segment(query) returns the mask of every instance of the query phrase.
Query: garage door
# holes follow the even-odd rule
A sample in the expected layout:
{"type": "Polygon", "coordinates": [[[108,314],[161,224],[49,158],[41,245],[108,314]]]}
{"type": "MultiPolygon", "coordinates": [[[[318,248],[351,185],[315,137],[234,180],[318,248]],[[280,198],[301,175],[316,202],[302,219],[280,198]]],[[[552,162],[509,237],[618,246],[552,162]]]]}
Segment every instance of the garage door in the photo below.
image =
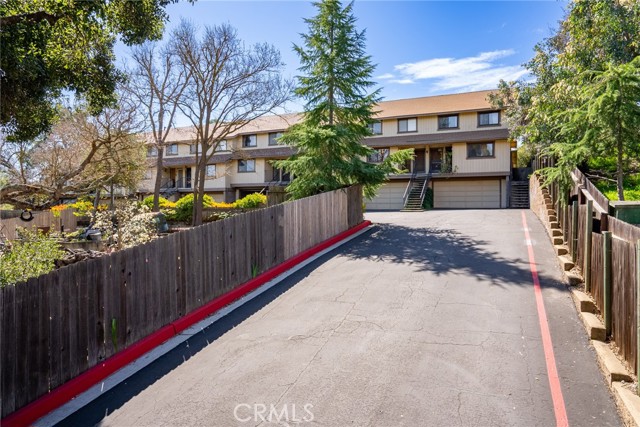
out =
{"type": "Polygon", "coordinates": [[[491,180],[459,181],[434,181],[434,208],[500,208],[500,180],[491,180]]]}
{"type": "Polygon", "coordinates": [[[385,183],[379,190],[376,197],[370,200],[369,199],[365,200],[367,210],[399,210],[403,208],[403,198],[408,182],[409,181],[393,182],[394,181],[385,183]]]}

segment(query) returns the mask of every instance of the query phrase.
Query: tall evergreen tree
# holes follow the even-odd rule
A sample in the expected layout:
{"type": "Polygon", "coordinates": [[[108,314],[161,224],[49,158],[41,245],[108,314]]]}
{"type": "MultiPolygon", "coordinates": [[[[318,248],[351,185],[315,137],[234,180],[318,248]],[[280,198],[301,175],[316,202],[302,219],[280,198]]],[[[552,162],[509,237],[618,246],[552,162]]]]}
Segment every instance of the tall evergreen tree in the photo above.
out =
{"type": "Polygon", "coordinates": [[[371,135],[368,125],[372,123],[376,104],[380,99],[380,89],[368,92],[375,84],[370,78],[375,68],[365,50],[365,32],[356,29],[352,2],[344,8],[339,0],[324,0],[313,4],[318,10],[316,17],[304,20],[309,26],[309,32],[303,36],[303,46],[293,45],[300,58],[302,76],[298,76],[298,85],[294,93],[306,101],[303,120],[289,129],[280,140],[297,148],[299,152],[290,159],[274,162],[275,166],[291,172],[295,178],[286,190],[296,199],[354,184],[363,184],[366,197],[373,197],[377,188],[385,181],[388,173],[397,172],[397,167],[412,156],[412,150],[403,150],[390,156],[381,164],[370,164],[364,160],[373,150],[361,143],[364,137],[371,135]]]}

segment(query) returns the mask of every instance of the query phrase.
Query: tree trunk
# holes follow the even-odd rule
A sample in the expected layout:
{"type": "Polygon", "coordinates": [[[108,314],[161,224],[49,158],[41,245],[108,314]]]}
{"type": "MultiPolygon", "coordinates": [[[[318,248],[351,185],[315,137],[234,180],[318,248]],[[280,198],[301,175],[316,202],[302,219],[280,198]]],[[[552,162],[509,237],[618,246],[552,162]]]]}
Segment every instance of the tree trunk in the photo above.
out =
{"type": "Polygon", "coordinates": [[[618,122],[617,148],[617,173],[616,171],[617,179],[617,183],[618,201],[624,201],[624,184],[623,177],[624,179],[623,164],[623,144],[621,132],[621,124],[622,123],[618,122]]]}
{"type": "Polygon", "coordinates": [[[99,205],[101,189],[96,189],[95,191],[94,206],[94,210],[98,211],[97,210],[99,205]]]}
{"type": "Polygon", "coordinates": [[[202,211],[203,207],[206,165],[206,157],[203,155],[197,163],[196,171],[194,175],[195,179],[194,184],[194,200],[192,222],[195,227],[202,224],[203,213],[202,211]]]}
{"type": "Polygon", "coordinates": [[[114,185],[112,181],[110,184],[110,210],[114,210],[115,208],[115,200],[114,189],[114,185]]]}
{"type": "Polygon", "coordinates": [[[159,212],[159,202],[160,192],[162,181],[162,172],[163,168],[162,164],[163,160],[164,147],[159,146],[157,150],[156,171],[156,175],[154,188],[153,207],[152,212],[159,212]]]}

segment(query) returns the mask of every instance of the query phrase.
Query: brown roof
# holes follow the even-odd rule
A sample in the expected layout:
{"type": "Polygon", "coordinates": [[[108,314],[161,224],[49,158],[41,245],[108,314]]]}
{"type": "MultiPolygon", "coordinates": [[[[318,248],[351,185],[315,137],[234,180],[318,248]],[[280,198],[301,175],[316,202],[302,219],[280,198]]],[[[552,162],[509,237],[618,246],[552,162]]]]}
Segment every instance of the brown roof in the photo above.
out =
{"type": "Polygon", "coordinates": [[[434,115],[445,113],[477,111],[482,110],[492,109],[491,105],[487,99],[492,90],[485,90],[483,91],[471,92],[456,94],[452,94],[386,101],[379,103],[377,108],[378,112],[377,117],[384,119],[399,117],[434,115]]]}
{"type": "Polygon", "coordinates": [[[378,137],[365,139],[364,143],[371,147],[376,147],[405,146],[446,143],[459,142],[487,141],[501,139],[507,139],[509,135],[508,129],[502,128],[497,129],[469,131],[461,132],[444,132],[432,134],[425,134],[403,135],[387,137],[378,137]]]}
{"type": "MultiPolygon", "coordinates": [[[[296,152],[294,148],[286,146],[282,146],[280,147],[262,149],[248,149],[238,150],[231,152],[215,154],[209,159],[208,164],[213,164],[224,163],[230,160],[239,159],[246,159],[265,158],[269,159],[286,158],[290,156],[296,152]]],[[[193,165],[195,164],[196,160],[195,156],[189,156],[185,157],[175,157],[163,158],[163,167],[175,167],[193,165]]]]}
{"type": "MultiPolygon", "coordinates": [[[[491,105],[487,99],[492,90],[471,92],[386,101],[380,102],[374,110],[378,111],[376,118],[385,119],[401,117],[424,116],[458,112],[469,112],[493,109],[491,105]]],[[[229,135],[229,139],[245,134],[283,131],[301,120],[303,114],[297,113],[264,116],[250,122],[238,131],[229,135]]],[[[195,139],[195,130],[193,126],[171,129],[167,138],[167,142],[182,142],[189,143],[195,139]]],[[[142,138],[148,138],[150,134],[143,134],[142,138]]]]}
{"type": "MultiPolygon", "coordinates": [[[[229,135],[229,139],[233,138],[239,135],[257,133],[284,131],[289,127],[299,122],[301,117],[299,113],[275,115],[264,116],[254,120],[245,125],[242,129],[229,135]]],[[[195,128],[191,125],[186,127],[175,128],[170,130],[166,140],[168,142],[184,142],[189,143],[196,138],[195,128]]],[[[150,134],[144,134],[143,137],[145,138],[150,134]]]]}

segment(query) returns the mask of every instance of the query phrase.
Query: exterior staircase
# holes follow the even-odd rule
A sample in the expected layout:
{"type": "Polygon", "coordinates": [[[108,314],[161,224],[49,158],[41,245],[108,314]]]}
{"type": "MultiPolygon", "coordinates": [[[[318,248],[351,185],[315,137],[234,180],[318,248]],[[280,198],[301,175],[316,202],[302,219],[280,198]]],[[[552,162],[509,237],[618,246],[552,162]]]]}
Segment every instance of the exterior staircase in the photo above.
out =
{"type": "Polygon", "coordinates": [[[516,209],[525,209],[530,207],[529,192],[529,181],[512,181],[511,184],[510,203],[510,207],[516,209]]]}
{"type": "Polygon", "coordinates": [[[406,211],[419,212],[424,210],[422,206],[423,206],[424,199],[428,182],[428,177],[426,176],[416,176],[412,178],[408,185],[404,202],[404,207],[400,211],[406,211]]]}

